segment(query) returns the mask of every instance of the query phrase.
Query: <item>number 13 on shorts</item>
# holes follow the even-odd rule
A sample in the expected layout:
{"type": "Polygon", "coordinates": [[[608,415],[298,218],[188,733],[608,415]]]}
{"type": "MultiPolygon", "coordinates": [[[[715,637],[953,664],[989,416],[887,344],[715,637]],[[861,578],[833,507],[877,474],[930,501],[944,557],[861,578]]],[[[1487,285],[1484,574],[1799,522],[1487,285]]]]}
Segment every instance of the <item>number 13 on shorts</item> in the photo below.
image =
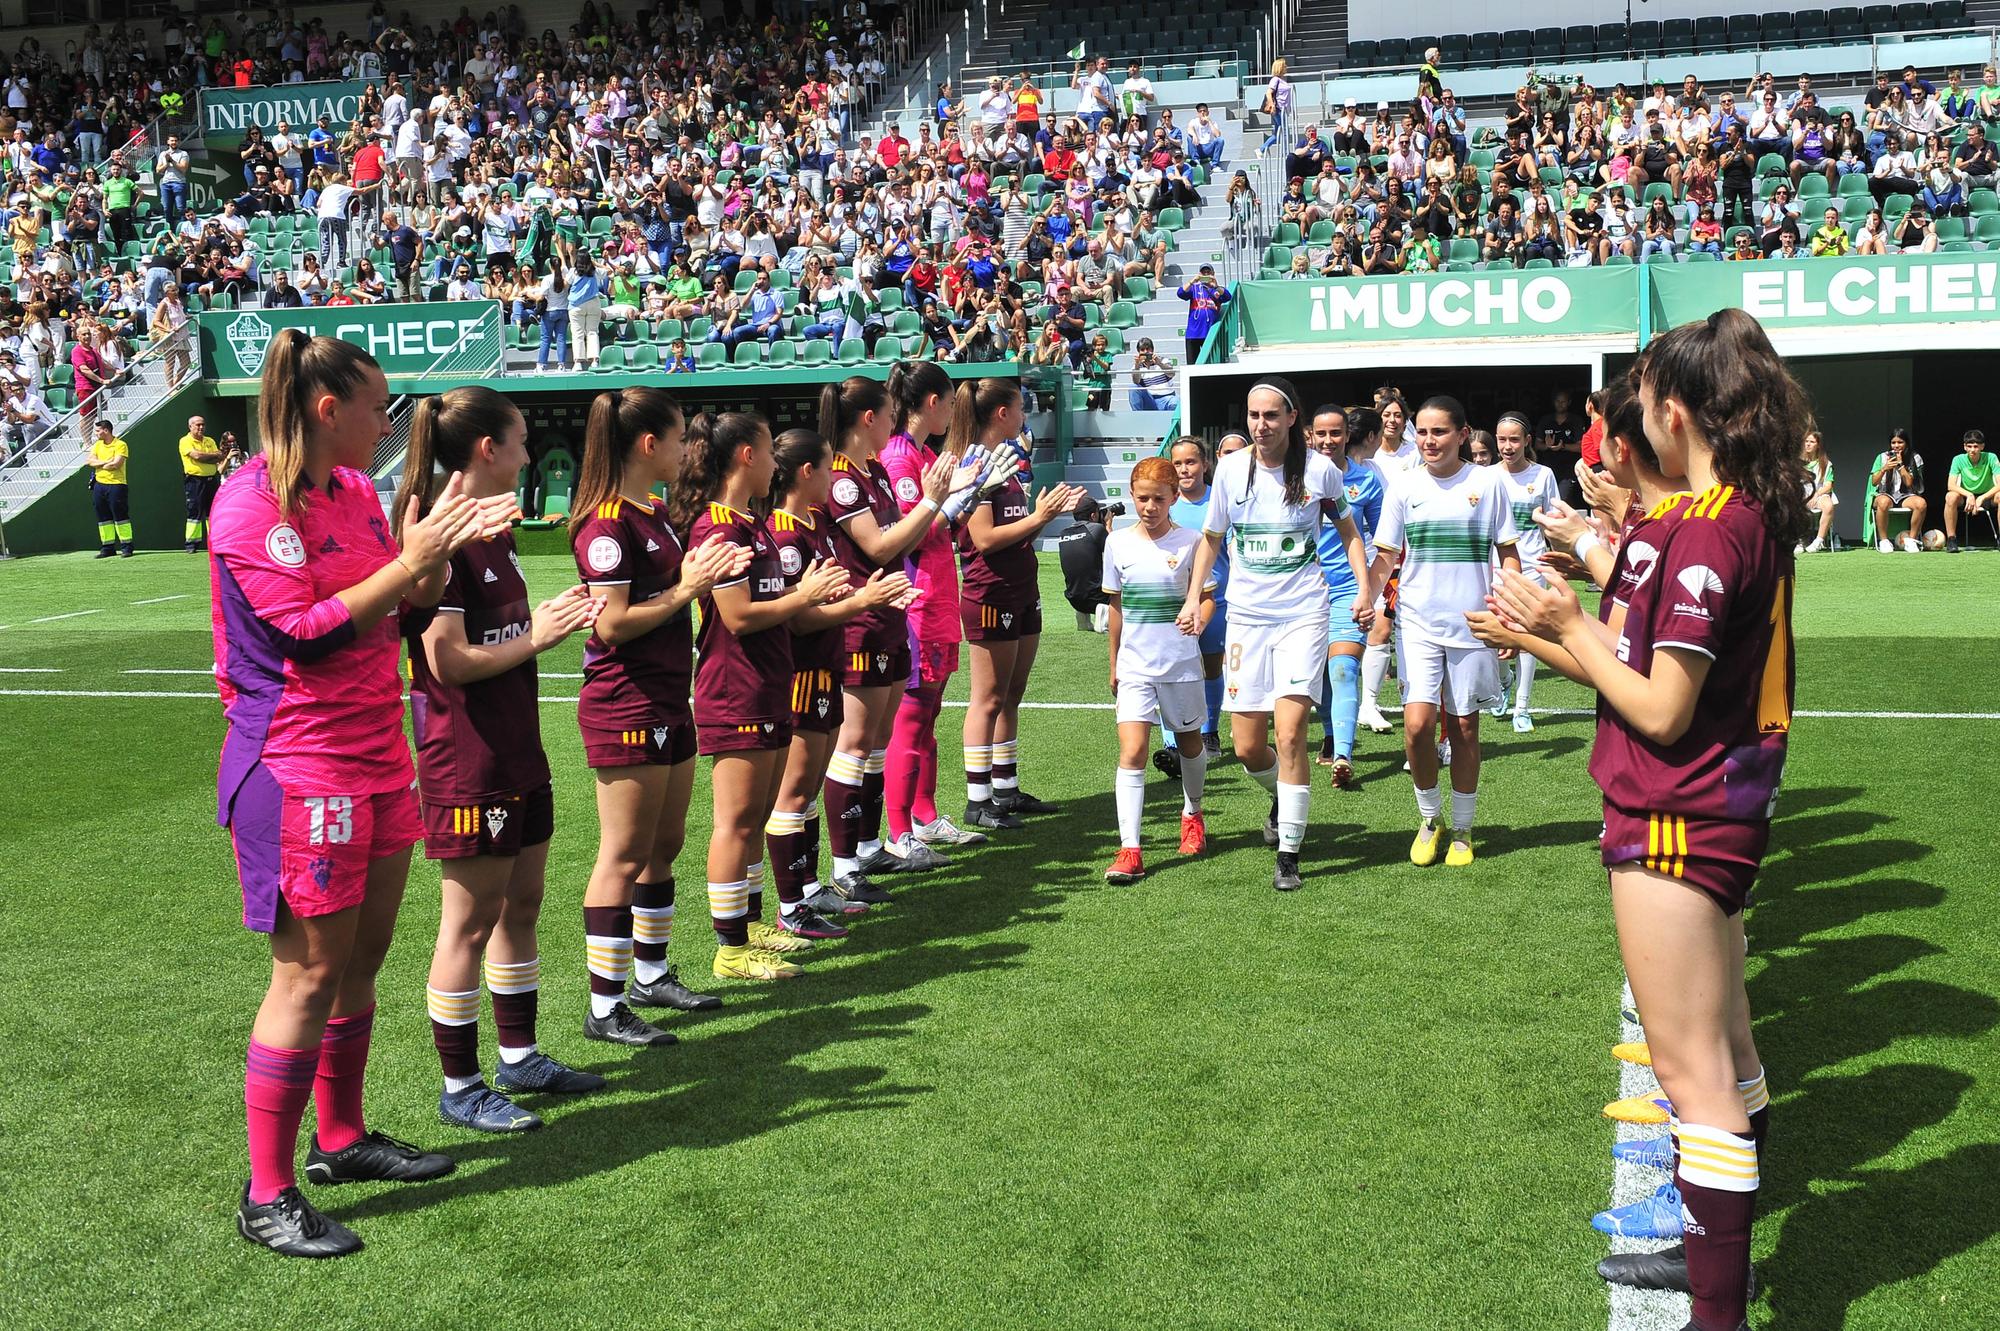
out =
{"type": "Polygon", "coordinates": [[[344,845],[351,841],[353,833],[353,798],[346,796],[330,797],[308,797],[303,800],[309,819],[309,845],[344,845]]]}

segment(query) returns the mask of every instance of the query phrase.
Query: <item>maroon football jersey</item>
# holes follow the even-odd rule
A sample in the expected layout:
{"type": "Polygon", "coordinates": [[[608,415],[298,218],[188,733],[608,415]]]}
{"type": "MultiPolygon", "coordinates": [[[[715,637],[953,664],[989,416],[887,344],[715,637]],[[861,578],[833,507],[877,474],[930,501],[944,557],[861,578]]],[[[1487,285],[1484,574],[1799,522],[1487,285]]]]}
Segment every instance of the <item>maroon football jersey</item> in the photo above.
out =
{"type": "MultiPolygon", "coordinates": [[[[837,561],[829,519],[823,509],[812,507],[806,516],[800,517],[781,509],[772,514],[769,525],[772,539],[777,546],[780,570],[788,586],[796,586],[806,568],[816,561],[837,561]]],[[[793,670],[839,670],[842,664],[843,634],[840,629],[824,629],[817,632],[793,636],[791,647],[793,670]]]]}
{"type": "Polygon", "coordinates": [[[1602,707],[1590,769],[1609,802],[1623,809],[1745,821],[1770,820],[1781,780],[1795,691],[1791,620],[1794,573],[1791,552],[1767,533],[1759,505],[1729,485],[1715,485],[1697,495],[1681,495],[1647,531],[1659,554],[1642,568],[1637,559],[1618,656],[1640,674],[1650,674],[1656,651],[1669,646],[1697,652],[1712,659],[1688,730],[1675,744],[1659,746],[1640,735],[1612,710],[1602,707]]]}
{"type": "MultiPolygon", "coordinates": [[[[1032,541],[1026,540],[981,554],[974,546],[968,524],[961,526],[958,537],[964,597],[975,604],[1022,608],[1039,601],[1037,560],[1032,541]]],[[[1016,478],[1011,478],[984,503],[990,506],[993,525],[999,527],[1016,523],[1030,515],[1029,495],[1016,478]]]]}
{"type": "MultiPolygon", "coordinates": [[[[693,627],[690,613],[685,609],[640,638],[613,646],[593,633],[586,643],[578,719],[583,726],[604,731],[649,726],[664,718],[686,717],[693,670],[693,627]]],[[[667,523],[664,504],[644,504],[620,497],[600,505],[572,534],[573,553],[583,582],[592,587],[627,585],[628,604],[637,607],[655,600],[677,585],[684,550],[667,523]]]]}
{"type": "MultiPolygon", "coordinates": [[[[420,793],[425,802],[466,805],[521,794],[547,784],[551,774],[539,735],[536,665],[532,656],[506,672],[461,686],[446,685],[433,674],[418,631],[409,634],[412,727],[416,738],[420,793]]],[[[469,645],[494,647],[530,632],[531,607],[511,532],[460,549],[448,565],[446,588],[436,611],[460,615],[469,645]]]]}
{"type": "MultiPolygon", "coordinates": [[[[832,522],[832,543],[837,557],[855,585],[863,583],[879,568],[848,534],[846,524],[861,512],[869,513],[880,530],[887,532],[904,518],[887,474],[876,459],[859,465],[837,452],[831,462],[832,479],[827,510],[832,522]]],[[[843,639],[846,651],[875,653],[908,644],[907,612],[885,606],[850,619],[843,627],[843,639]]],[[[901,570],[905,561],[896,560],[888,567],[901,570]]]]}
{"type": "Polygon", "coordinates": [[[1675,512],[1693,496],[1683,492],[1670,496],[1650,510],[1633,509],[1628,514],[1616,555],[1608,589],[1601,603],[1601,618],[1608,618],[1611,605],[1629,608],[1634,591],[1650,577],[1653,565],[1658,557],[1659,525],[1668,514],[1675,512]]]}
{"type": "MultiPolygon", "coordinates": [[[[740,636],[727,630],[710,595],[701,596],[694,698],[698,724],[709,726],[789,720],[788,701],[793,659],[790,626],[783,623],[740,636]]],[[[716,539],[751,549],[753,557],[744,572],[732,581],[717,583],[717,588],[748,585],[753,603],[776,601],[786,595],[789,587],[781,572],[779,551],[762,519],[720,503],[712,503],[693,523],[689,538],[690,549],[716,539]]]]}

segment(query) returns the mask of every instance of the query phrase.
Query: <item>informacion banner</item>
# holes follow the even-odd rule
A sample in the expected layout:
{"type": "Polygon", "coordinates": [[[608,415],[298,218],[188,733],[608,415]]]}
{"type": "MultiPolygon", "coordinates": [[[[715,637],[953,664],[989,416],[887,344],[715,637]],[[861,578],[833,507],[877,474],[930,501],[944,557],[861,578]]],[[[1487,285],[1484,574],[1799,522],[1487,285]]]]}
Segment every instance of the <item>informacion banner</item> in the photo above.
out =
{"type": "Polygon", "coordinates": [[[359,109],[368,84],[362,81],[321,81],[245,88],[206,88],[199,93],[199,120],[203,145],[211,153],[238,149],[253,125],[269,137],[282,120],[301,136],[310,132],[322,114],[329,118],[329,127],[337,136],[344,135],[359,109]]]}

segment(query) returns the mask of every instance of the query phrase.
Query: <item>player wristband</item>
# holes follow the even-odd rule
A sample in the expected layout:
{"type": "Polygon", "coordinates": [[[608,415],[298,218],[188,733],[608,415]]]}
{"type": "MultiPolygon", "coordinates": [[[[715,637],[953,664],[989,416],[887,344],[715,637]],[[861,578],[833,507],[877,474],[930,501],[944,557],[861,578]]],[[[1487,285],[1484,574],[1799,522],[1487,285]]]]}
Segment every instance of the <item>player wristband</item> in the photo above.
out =
{"type": "Polygon", "coordinates": [[[917,505],[916,509],[922,511],[937,512],[940,508],[939,502],[925,495],[917,505]]]}
{"type": "Polygon", "coordinates": [[[1595,534],[1587,532],[1574,542],[1573,551],[1574,557],[1580,562],[1585,561],[1592,549],[1602,548],[1602,543],[1595,534]]]}

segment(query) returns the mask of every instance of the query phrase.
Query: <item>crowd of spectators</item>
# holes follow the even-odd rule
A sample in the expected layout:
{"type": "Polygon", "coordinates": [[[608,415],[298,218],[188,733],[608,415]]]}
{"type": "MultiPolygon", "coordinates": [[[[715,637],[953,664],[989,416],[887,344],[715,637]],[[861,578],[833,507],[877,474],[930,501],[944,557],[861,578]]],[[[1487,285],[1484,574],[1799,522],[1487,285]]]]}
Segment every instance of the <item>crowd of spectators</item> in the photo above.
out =
{"type": "MultiPolygon", "coordinates": [[[[1433,51],[1413,100],[1401,109],[1379,101],[1371,115],[1349,98],[1331,122],[1288,137],[1284,194],[1270,204],[1279,245],[1296,248],[1266,258],[1270,274],[1302,278],[1431,271],[1480,263],[1586,266],[1665,259],[1747,261],[1935,251],[2000,240],[2000,160],[1990,136],[2000,124],[2000,78],[1987,67],[1974,87],[1959,69],[1948,72],[1942,90],[1909,66],[1898,79],[1882,71],[1857,106],[1824,104],[1809,75],[1784,88],[1766,72],[1741,89],[1706,87],[1691,73],[1676,88],[1615,86],[1608,94],[1580,81],[1536,78],[1519,89],[1501,124],[1475,128],[1435,67],[1433,51]]],[[[1246,177],[1231,186],[1254,207],[1255,191],[1246,177]]],[[[1290,104],[1274,89],[1266,104],[1290,104]]]]}
{"type": "Polygon", "coordinates": [[[0,346],[11,352],[28,403],[10,416],[18,444],[73,404],[87,406],[147,342],[162,343],[170,374],[189,372],[187,317],[199,308],[493,299],[539,367],[590,369],[618,342],[658,342],[669,368],[744,359],[740,344],[825,341],[827,359],[869,356],[891,335],[898,353],[964,361],[1012,359],[1084,369],[1098,340],[1118,351],[1133,306],[1167,281],[1175,230],[1221,151],[1223,132],[1204,106],[1180,125],[1134,66],[1116,87],[1102,61],[1076,71],[1088,108],[1058,118],[1027,71],[961,99],[945,84],[916,134],[860,132],[861,118],[909,50],[913,34],[897,7],[846,0],[797,25],[745,18],[705,23],[695,5],[664,5],[619,16],[589,0],[566,35],[530,33],[514,7],[437,29],[392,23],[378,4],[363,34],[336,33],[286,12],[234,27],[223,20],[88,33],[65,67],[30,39],[3,69],[9,113],[0,126],[13,285],[0,293],[0,346]],[[254,129],[224,163],[230,177],[216,204],[194,206],[196,166],[181,135],[139,131],[193,113],[192,89],[321,78],[372,79],[353,121],[254,129]],[[72,356],[108,337],[104,373],[85,370],[72,356]]]}

